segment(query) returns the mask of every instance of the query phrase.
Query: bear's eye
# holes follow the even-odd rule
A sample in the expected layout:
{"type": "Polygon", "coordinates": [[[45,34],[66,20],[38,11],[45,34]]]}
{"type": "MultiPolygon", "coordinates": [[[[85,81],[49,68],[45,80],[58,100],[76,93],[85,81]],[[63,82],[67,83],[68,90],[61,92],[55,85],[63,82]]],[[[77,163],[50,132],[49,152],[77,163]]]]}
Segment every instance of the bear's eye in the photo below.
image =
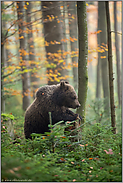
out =
{"type": "Polygon", "coordinates": [[[71,98],[75,100],[76,98],[76,96],[71,96],[71,98]]]}

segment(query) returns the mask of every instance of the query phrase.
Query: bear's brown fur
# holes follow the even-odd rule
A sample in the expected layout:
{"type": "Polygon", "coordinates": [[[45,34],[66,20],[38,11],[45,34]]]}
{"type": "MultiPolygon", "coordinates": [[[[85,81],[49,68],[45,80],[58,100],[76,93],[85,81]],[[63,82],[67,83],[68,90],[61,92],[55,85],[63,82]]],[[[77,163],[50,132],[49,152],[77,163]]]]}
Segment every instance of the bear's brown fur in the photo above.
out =
{"type": "Polygon", "coordinates": [[[24,128],[25,138],[31,138],[30,134],[31,135],[33,133],[41,133],[48,132],[49,130],[48,123],[49,125],[49,112],[51,112],[52,122],[52,124],[54,124],[58,122],[63,120],[64,122],[69,121],[73,121],[77,119],[78,118],[83,119],[79,115],[74,113],[70,110],[67,108],[71,108],[75,109],[80,106],[77,95],[74,89],[68,82],[62,81],[61,80],[60,84],[54,85],[47,85],[39,88],[37,92],[36,93],[36,97],[32,104],[27,108],[25,115],[25,119],[24,128]]]}

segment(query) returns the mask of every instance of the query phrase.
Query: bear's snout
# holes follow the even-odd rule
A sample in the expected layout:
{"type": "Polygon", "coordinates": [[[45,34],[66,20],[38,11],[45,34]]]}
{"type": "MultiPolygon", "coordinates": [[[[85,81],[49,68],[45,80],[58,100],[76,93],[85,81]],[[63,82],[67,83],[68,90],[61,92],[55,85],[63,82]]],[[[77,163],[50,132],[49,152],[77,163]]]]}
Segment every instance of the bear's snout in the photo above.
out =
{"type": "Polygon", "coordinates": [[[81,106],[80,103],[79,104],[78,103],[76,107],[79,108],[81,106]]]}

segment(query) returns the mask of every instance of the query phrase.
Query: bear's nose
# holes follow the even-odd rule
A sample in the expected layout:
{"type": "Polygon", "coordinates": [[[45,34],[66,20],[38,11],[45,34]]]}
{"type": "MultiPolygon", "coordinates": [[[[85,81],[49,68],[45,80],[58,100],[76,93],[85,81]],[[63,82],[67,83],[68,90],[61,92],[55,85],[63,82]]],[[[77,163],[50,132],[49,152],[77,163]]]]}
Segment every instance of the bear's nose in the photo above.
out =
{"type": "Polygon", "coordinates": [[[78,104],[77,107],[78,108],[82,105],[78,104]]]}

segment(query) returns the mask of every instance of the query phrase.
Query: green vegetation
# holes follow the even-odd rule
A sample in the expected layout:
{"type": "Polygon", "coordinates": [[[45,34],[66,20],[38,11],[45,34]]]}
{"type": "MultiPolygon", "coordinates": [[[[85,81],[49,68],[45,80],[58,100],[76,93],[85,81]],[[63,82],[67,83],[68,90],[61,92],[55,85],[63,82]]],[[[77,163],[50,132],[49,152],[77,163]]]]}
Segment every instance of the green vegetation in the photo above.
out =
{"type": "MultiPolygon", "coordinates": [[[[5,114],[1,124],[2,124],[1,146],[2,172],[1,181],[22,181],[29,182],[27,181],[54,182],[75,182],[73,181],[81,182],[122,182],[122,137],[121,133],[113,134],[111,126],[108,118],[102,115],[101,122],[95,122],[94,118],[97,119],[97,114],[93,111],[93,105],[89,107],[91,115],[93,112],[93,120],[88,117],[84,125],[82,125],[82,139],[78,141],[72,141],[69,133],[64,135],[64,129],[67,125],[58,125],[63,122],[56,123],[54,128],[52,129],[52,133],[46,133],[45,135],[37,134],[32,134],[35,138],[32,140],[25,140],[23,131],[24,117],[16,117],[12,118],[14,125],[15,140],[12,140],[6,132],[5,122],[4,119],[6,119],[5,114]]],[[[95,111],[97,107],[98,109],[99,104],[95,103],[95,111]]],[[[70,126],[73,123],[69,123],[70,126]]],[[[9,116],[7,114],[7,119],[9,116]]]]}

